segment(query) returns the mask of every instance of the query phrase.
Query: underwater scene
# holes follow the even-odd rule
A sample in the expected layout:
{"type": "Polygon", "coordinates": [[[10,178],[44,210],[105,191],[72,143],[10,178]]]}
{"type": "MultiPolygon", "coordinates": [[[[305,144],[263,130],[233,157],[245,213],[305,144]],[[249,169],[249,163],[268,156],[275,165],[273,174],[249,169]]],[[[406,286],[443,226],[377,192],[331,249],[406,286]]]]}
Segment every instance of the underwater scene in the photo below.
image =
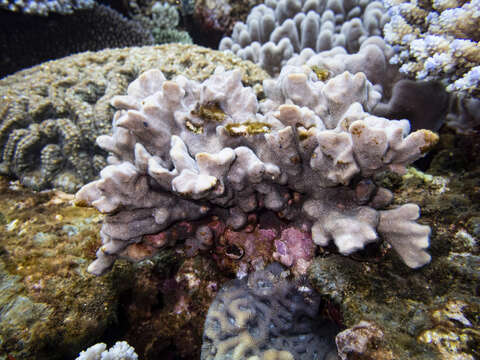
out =
{"type": "Polygon", "coordinates": [[[0,360],[480,360],[480,0],[0,0],[0,360]]]}

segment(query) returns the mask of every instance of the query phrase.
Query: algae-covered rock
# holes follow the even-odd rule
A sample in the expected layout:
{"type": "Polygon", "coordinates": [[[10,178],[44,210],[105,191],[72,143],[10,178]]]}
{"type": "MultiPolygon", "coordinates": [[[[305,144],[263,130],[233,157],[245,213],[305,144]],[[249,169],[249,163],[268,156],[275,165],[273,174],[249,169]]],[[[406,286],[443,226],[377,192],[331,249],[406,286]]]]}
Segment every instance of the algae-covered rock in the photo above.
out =
{"type": "Polygon", "coordinates": [[[168,44],[161,46],[150,46],[139,48],[110,49],[97,52],[86,52],[51,61],[17,73],[0,80],[0,146],[1,152],[0,173],[18,178],[25,186],[38,190],[55,187],[71,193],[87,182],[93,180],[104,166],[106,153],[95,144],[97,136],[110,133],[113,113],[110,101],[114,95],[125,94],[129,83],[144,71],[153,68],[160,69],[169,78],[181,74],[191,79],[204,80],[209,77],[217,66],[223,66],[227,69],[240,68],[243,72],[242,82],[249,86],[259,85],[255,88],[261,92],[261,81],[269,76],[258,67],[235,56],[193,45],[168,44]]]}
{"type": "Polygon", "coordinates": [[[86,266],[90,260],[99,241],[97,234],[101,218],[93,209],[73,207],[71,197],[64,193],[51,191],[38,194],[0,178],[0,212],[5,221],[0,232],[0,359],[34,359],[52,359],[73,358],[82,349],[104,333],[108,327],[116,323],[116,310],[118,302],[118,294],[124,289],[122,278],[128,274],[128,268],[119,266],[108,277],[96,278],[86,273],[86,266]]]}
{"type": "MultiPolygon", "coordinates": [[[[439,161],[449,149],[439,149],[433,157],[432,168],[426,173],[412,168],[401,178],[384,177],[376,179],[395,193],[395,205],[413,202],[419,204],[422,211],[422,223],[430,225],[432,229],[431,246],[432,262],[421,269],[413,271],[407,268],[391,255],[391,249],[384,244],[380,247],[367,250],[355,258],[347,258],[326,253],[316,258],[309,270],[309,276],[317,290],[340,307],[344,322],[350,334],[354,334],[355,326],[364,321],[374,324],[384,334],[375,345],[375,356],[371,357],[371,348],[361,355],[363,359],[379,359],[378,351],[383,350],[384,354],[393,354],[394,359],[477,359],[480,355],[480,320],[478,316],[480,309],[479,287],[480,279],[480,247],[477,227],[480,211],[480,203],[478,199],[478,190],[480,183],[478,160],[464,162],[460,169],[452,161],[450,169],[445,163],[442,169],[438,170],[439,161]]],[[[479,153],[471,151],[466,157],[479,153]]],[[[458,144],[452,150],[463,148],[458,144]]]]}

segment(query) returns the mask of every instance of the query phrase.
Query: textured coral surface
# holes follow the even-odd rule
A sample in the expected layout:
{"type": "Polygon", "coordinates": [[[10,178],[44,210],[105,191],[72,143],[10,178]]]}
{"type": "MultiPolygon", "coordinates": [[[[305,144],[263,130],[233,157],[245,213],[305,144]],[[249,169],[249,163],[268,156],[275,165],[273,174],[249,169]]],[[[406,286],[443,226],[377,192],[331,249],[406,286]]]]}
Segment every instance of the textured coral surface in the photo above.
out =
{"type": "Polygon", "coordinates": [[[47,17],[35,16],[28,16],[0,10],[0,78],[20,70],[25,69],[49,60],[56,59],[73,54],[86,51],[97,51],[102,49],[149,45],[153,44],[153,38],[149,31],[136,22],[126,18],[116,11],[106,6],[91,2],[96,5],[90,9],[78,11],[72,14],[62,15],[55,14],[47,17]]]}
{"type": "Polygon", "coordinates": [[[210,307],[205,321],[201,360],[240,360],[244,359],[253,360],[258,359],[309,360],[313,359],[330,360],[336,359],[336,351],[333,339],[337,331],[337,326],[331,321],[323,318],[320,312],[320,296],[309,289],[303,288],[303,292],[296,283],[286,279],[282,273],[283,268],[278,264],[272,264],[264,270],[260,270],[252,273],[242,280],[235,280],[224,285],[210,307]]]}
{"type": "MultiPolygon", "coordinates": [[[[1,331],[3,352],[18,359],[39,359],[74,358],[79,351],[96,342],[105,342],[111,345],[121,338],[133,345],[141,359],[152,360],[161,358],[199,360],[203,325],[210,304],[223,283],[237,274],[245,274],[241,259],[229,258],[229,267],[217,267],[210,251],[199,251],[193,258],[183,261],[185,243],[136,264],[127,264],[118,260],[109,275],[98,278],[84,273],[100,241],[97,236],[101,220],[94,209],[80,209],[71,206],[70,197],[57,193],[35,193],[4,181],[0,189],[1,261],[5,265],[1,270],[2,291],[0,295],[2,314],[1,331]],[[47,346],[54,343],[55,349],[47,346]]],[[[343,338],[349,337],[359,345],[342,347],[344,353],[370,360],[391,359],[449,360],[455,357],[473,360],[478,357],[480,300],[478,294],[480,265],[478,240],[480,236],[479,160],[480,148],[475,136],[443,132],[427,174],[410,169],[404,177],[390,175],[377,180],[394,192],[396,205],[417,202],[422,208],[422,222],[432,224],[432,263],[415,272],[405,267],[385,242],[381,247],[371,247],[348,258],[339,256],[330,247],[319,253],[309,271],[309,276],[324,301],[324,314],[348,329],[343,338]],[[363,319],[373,325],[360,326],[363,319]]]]}

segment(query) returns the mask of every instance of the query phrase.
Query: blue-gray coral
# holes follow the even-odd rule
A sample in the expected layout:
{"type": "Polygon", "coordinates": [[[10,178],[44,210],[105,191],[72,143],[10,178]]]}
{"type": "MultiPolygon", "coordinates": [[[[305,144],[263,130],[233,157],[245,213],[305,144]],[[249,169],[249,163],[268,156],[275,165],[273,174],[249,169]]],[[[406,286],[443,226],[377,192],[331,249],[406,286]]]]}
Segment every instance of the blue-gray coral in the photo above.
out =
{"type": "Polygon", "coordinates": [[[480,31],[478,26],[480,19],[480,0],[463,1],[451,0],[426,1],[422,2],[403,0],[390,0],[385,2],[391,16],[390,22],[385,25],[385,39],[393,45],[397,53],[390,61],[401,66],[400,71],[418,79],[440,79],[444,81],[448,90],[464,92],[478,97],[480,93],[480,31]]]}
{"type": "Polygon", "coordinates": [[[1,8],[16,12],[22,12],[31,15],[40,15],[45,16],[50,13],[69,14],[73,13],[76,10],[89,9],[95,6],[95,0],[0,0],[0,8],[1,8]]]}
{"type": "Polygon", "coordinates": [[[279,264],[272,264],[267,269],[254,272],[244,279],[231,281],[222,287],[209,309],[204,327],[201,360],[333,360],[337,358],[334,338],[338,330],[335,324],[320,315],[320,296],[306,286],[302,286],[286,279],[279,264]]]}
{"type": "Polygon", "coordinates": [[[410,126],[407,120],[387,120],[368,113],[379,101],[380,95],[362,73],[352,74],[346,72],[323,82],[309,67],[285,66],[277,80],[264,80],[265,100],[259,103],[253,89],[242,85],[240,71],[225,72],[220,67],[213,76],[201,83],[179,76],[169,82],[159,70],[152,70],[143,74],[128,87],[128,95],[113,97],[112,104],[118,109],[113,120],[113,134],[97,138],[97,144],[109,153],[108,166],[101,171],[101,179],[84,186],[76,195],[79,203],[88,203],[107,215],[101,233],[103,245],[97,252],[97,259],[88,268],[92,273],[101,274],[110,268],[118,256],[124,256],[130,245],[141,243],[144,235],[158,233],[177,221],[193,220],[228,209],[227,223],[235,229],[245,226],[250,213],[265,209],[273,211],[286,220],[302,222],[311,231],[313,240],[317,245],[326,246],[333,241],[341,254],[350,254],[379,239],[385,239],[393,246],[408,266],[416,268],[428,263],[429,227],[414,222],[419,216],[419,207],[409,203],[398,208],[383,210],[391,203],[393,195],[370,180],[375,174],[387,170],[403,173],[408,165],[425,154],[439,138],[430,131],[422,130],[409,134],[410,126]]]}

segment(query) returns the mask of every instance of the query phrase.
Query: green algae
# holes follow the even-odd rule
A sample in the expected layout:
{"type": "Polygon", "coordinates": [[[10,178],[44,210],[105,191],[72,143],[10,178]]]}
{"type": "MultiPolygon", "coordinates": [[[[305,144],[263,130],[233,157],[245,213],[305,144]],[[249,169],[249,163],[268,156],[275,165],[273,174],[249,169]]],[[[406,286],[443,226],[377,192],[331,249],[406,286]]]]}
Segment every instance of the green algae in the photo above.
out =
{"type": "Polygon", "coordinates": [[[270,133],[271,125],[263,122],[247,121],[242,123],[231,123],[226,125],[225,127],[230,136],[245,136],[261,134],[266,133],[270,133]]]}
{"type": "Polygon", "coordinates": [[[208,122],[221,122],[225,120],[226,116],[225,112],[221,108],[219,104],[215,102],[211,102],[204,104],[197,104],[196,108],[190,112],[193,116],[197,116],[208,122]]]}
{"type": "Polygon", "coordinates": [[[312,65],[314,66],[311,66],[312,71],[317,75],[317,77],[320,81],[324,81],[328,80],[331,76],[330,71],[327,69],[316,65],[312,65]]]}
{"type": "Polygon", "coordinates": [[[6,229],[0,236],[0,277],[5,288],[0,299],[0,308],[7,311],[0,321],[0,352],[18,359],[43,359],[72,358],[93,339],[100,337],[108,327],[116,323],[116,311],[119,293],[128,283],[121,279],[128,275],[130,268],[120,264],[107,277],[97,278],[86,273],[87,264],[95,258],[94,253],[100,242],[98,234],[102,218],[93,208],[78,208],[72,205],[71,196],[55,191],[36,193],[10,183],[4,179],[0,179],[0,211],[5,218],[6,229]]]}

